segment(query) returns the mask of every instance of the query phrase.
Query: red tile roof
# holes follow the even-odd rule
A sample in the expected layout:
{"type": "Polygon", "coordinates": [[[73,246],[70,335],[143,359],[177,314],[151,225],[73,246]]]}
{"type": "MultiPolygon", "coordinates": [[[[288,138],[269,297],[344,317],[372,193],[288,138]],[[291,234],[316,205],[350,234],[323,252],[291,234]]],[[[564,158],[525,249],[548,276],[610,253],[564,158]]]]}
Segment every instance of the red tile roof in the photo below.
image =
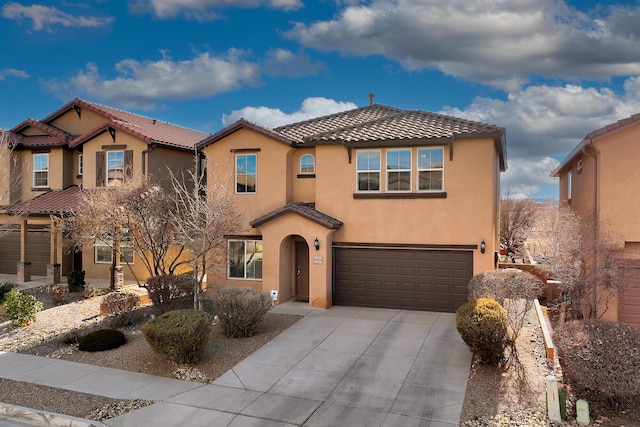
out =
{"type": "Polygon", "coordinates": [[[208,137],[197,144],[197,148],[200,149],[204,148],[243,128],[247,128],[280,141],[284,144],[294,146],[295,141],[284,135],[262,126],[244,119],[241,119],[224,128],[220,131],[208,137]]]}
{"type": "Polygon", "coordinates": [[[6,211],[11,215],[68,215],[82,211],[84,200],[81,189],[74,185],[61,190],[52,190],[42,194],[26,202],[12,206],[6,211]]]}
{"type": "Polygon", "coordinates": [[[256,228],[263,224],[283,215],[287,213],[295,213],[311,221],[330,229],[339,229],[343,224],[342,222],[334,218],[315,209],[315,204],[310,204],[293,202],[287,204],[284,206],[266,214],[250,222],[250,225],[254,228],[256,228]]]}

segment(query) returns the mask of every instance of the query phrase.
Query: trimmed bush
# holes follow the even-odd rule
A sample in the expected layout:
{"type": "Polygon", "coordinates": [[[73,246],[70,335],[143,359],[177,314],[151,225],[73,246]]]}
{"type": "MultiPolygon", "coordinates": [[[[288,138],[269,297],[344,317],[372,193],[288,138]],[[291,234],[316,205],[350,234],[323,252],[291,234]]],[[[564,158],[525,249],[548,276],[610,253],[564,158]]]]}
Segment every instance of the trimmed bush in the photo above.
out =
{"type": "Polygon", "coordinates": [[[194,290],[197,283],[196,279],[190,275],[162,275],[152,277],[148,279],[146,286],[150,298],[154,306],[158,312],[163,313],[169,311],[180,309],[192,308],[194,299],[194,290]]]}
{"type": "Polygon", "coordinates": [[[481,298],[467,303],[458,308],[456,312],[456,327],[463,340],[482,363],[493,365],[500,365],[505,359],[504,355],[507,344],[507,312],[495,299],[481,298]]]}
{"type": "Polygon", "coordinates": [[[269,295],[250,288],[223,288],[215,291],[212,298],[212,302],[214,310],[217,315],[225,335],[235,338],[254,336],[264,317],[271,307],[272,301],[269,295]]]}
{"type": "Polygon", "coordinates": [[[135,323],[137,317],[135,312],[138,300],[137,295],[129,292],[112,292],[105,296],[103,300],[103,304],[108,305],[110,312],[110,316],[113,326],[127,326],[135,323]]]}
{"type": "Polygon", "coordinates": [[[21,326],[27,326],[32,321],[36,320],[36,313],[44,308],[42,302],[38,301],[34,296],[22,293],[16,289],[12,289],[5,295],[4,308],[12,323],[21,326]]]}
{"type": "Polygon", "coordinates": [[[6,294],[17,285],[7,282],[0,284],[0,303],[3,303],[5,299],[6,294]]]}
{"type": "Polygon", "coordinates": [[[123,332],[115,329],[102,329],[90,333],[86,335],[79,340],[79,351],[94,352],[110,350],[117,348],[126,343],[126,338],[123,332]]]}
{"type": "Polygon", "coordinates": [[[623,407],[630,403],[632,398],[640,398],[640,330],[631,326],[616,323],[599,319],[569,321],[555,329],[553,338],[558,350],[564,374],[576,391],[588,394],[593,399],[599,398],[623,407]]]}
{"type": "Polygon", "coordinates": [[[187,363],[192,364],[198,362],[201,358],[211,330],[213,317],[209,314],[192,309],[182,309],[168,312],[146,322],[142,329],[145,339],[155,352],[164,355],[176,363],[187,363]]]}
{"type": "Polygon", "coordinates": [[[72,270],[67,273],[67,281],[69,289],[69,292],[83,292],[86,284],[85,279],[85,271],[72,270]]]}

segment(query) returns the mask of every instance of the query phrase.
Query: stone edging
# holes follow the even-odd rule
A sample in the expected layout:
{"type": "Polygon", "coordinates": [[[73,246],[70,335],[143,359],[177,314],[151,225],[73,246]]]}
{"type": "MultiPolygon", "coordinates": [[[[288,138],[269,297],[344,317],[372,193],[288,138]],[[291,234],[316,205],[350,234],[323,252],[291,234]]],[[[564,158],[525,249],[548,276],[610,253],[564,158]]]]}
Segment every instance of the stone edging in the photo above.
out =
{"type": "Polygon", "coordinates": [[[96,421],[43,411],[40,411],[24,407],[4,403],[0,403],[0,420],[5,419],[34,426],[51,427],[108,427],[103,422],[96,421]]]}

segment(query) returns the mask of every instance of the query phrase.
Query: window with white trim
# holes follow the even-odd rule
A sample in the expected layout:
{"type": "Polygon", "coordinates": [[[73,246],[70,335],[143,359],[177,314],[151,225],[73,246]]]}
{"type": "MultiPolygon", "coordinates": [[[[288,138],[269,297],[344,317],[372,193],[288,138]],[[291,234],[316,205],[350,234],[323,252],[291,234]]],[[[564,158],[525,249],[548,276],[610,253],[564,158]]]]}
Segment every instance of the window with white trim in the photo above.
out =
{"type": "Polygon", "coordinates": [[[418,162],[418,191],[428,191],[441,192],[444,188],[443,184],[444,162],[444,150],[441,146],[434,148],[420,148],[417,150],[418,162]]]}
{"type": "Polygon", "coordinates": [[[571,200],[572,196],[572,171],[568,171],[567,176],[567,200],[571,200]]]}
{"type": "Polygon", "coordinates": [[[45,188],[49,186],[49,153],[39,153],[37,154],[33,154],[33,188],[45,188]]]}
{"type": "Polygon", "coordinates": [[[228,277],[235,279],[247,279],[262,280],[263,246],[262,241],[256,240],[229,240],[228,245],[228,277]]]}
{"type": "MultiPolygon", "coordinates": [[[[134,251],[133,238],[129,229],[122,229],[120,236],[120,246],[119,244],[120,261],[123,263],[134,264],[134,251]]],[[[112,263],[113,259],[113,238],[111,237],[104,240],[96,239],[95,244],[95,263],[112,263]]]]}
{"type": "Polygon", "coordinates": [[[236,194],[251,194],[256,193],[257,173],[257,154],[253,153],[251,154],[236,154],[236,161],[235,175],[236,187],[236,194]]]}
{"type": "Polygon", "coordinates": [[[106,151],[106,180],[107,186],[116,186],[121,185],[125,178],[124,151],[106,151]]]}
{"type": "Polygon", "coordinates": [[[381,159],[381,154],[380,150],[361,150],[356,152],[357,178],[357,192],[380,192],[381,159]]]}
{"type": "Polygon", "coordinates": [[[301,156],[300,161],[300,174],[315,174],[315,159],[313,155],[309,154],[305,154],[301,156]]]}
{"type": "Polygon", "coordinates": [[[394,192],[408,192],[412,190],[411,179],[412,158],[411,153],[411,149],[387,149],[386,154],[387,186],[387,191],[394,192]]]}
{"type": "Polygon", "coordinates": [[[78,175],[81,176],[83,175],[83,155],[84,154],[80,153],[78,159],[78,175]]]}

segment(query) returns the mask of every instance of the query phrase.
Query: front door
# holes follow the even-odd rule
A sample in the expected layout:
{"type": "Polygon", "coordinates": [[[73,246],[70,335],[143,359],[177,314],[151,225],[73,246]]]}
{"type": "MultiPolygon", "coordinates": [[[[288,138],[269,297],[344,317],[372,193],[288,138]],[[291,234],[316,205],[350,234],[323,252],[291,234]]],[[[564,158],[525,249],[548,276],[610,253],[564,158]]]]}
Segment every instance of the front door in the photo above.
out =
{"type": "Polygon", "coordinates": [[[306,241],[295,241],[295,281],[296,285],[295,292],[295,299],[305,301],[309,301],[309,249],[306,241]]]}

